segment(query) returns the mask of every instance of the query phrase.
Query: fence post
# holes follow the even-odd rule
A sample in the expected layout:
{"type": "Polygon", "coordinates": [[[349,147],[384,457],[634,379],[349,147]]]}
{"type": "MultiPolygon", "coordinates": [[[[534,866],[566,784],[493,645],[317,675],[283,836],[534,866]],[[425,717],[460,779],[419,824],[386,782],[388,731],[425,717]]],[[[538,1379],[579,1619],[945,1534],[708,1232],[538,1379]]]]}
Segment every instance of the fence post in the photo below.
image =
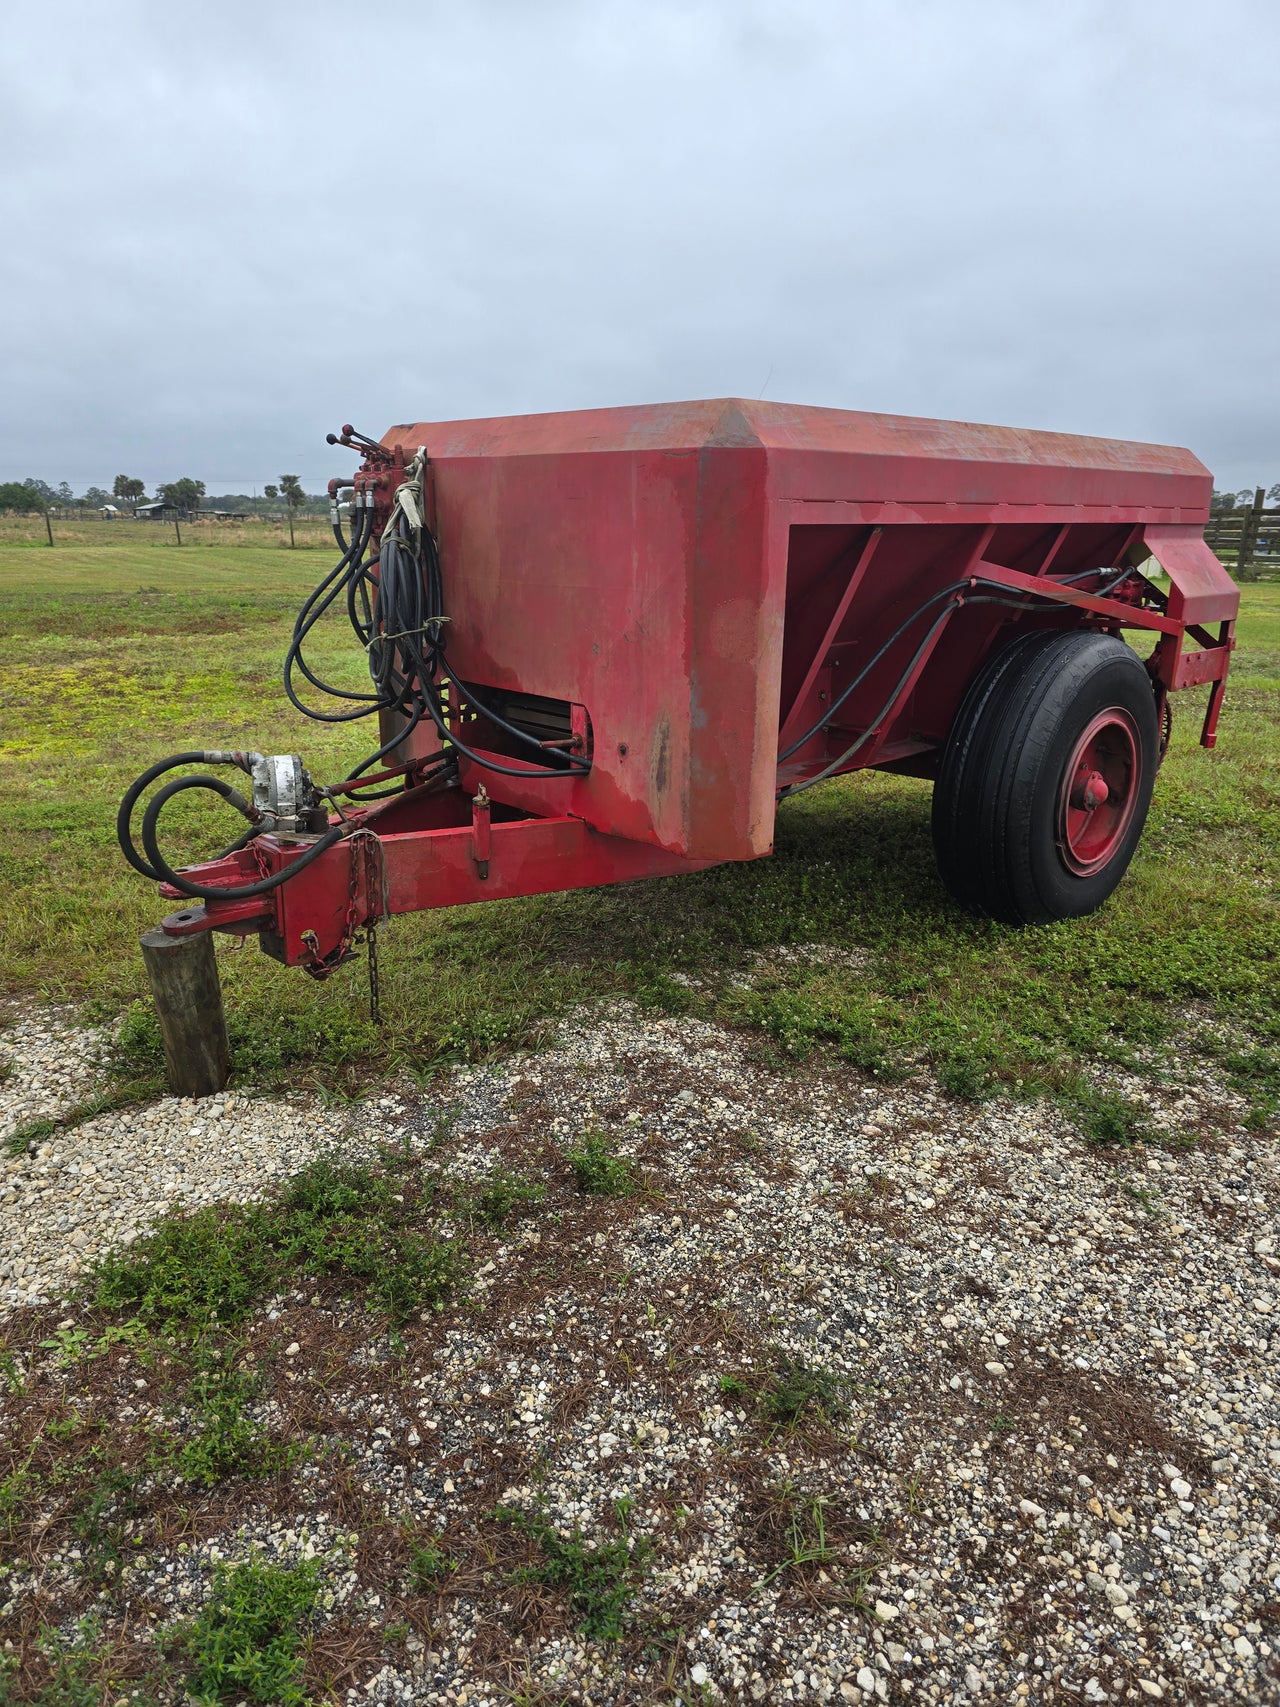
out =
{"type": "Polygon", "coordinates": [[[1253,579],[1252,564],[1253,553],[1260,530],[1262,512],[1265,500],[1265,489],[1260,487],[1255,490],[1253,504],[1243,519],[1240,544],[1237,556],[1236,572],[1238,579],[1245,580],[1253,579]]]}

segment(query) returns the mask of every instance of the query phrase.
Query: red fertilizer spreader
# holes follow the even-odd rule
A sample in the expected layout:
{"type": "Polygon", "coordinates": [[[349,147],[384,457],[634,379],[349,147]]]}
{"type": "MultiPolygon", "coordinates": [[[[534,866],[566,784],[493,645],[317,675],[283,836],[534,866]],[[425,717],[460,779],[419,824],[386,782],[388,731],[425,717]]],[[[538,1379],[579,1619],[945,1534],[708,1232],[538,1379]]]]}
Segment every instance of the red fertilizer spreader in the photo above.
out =
{"type": "Polygon", "coordinates": [[[148,937],[170,947],[214,930],[256,935],[269,955],[327,977],[391,914],[667,875],[770,854],[779,803],[830,778],[870,767],[933,779],[933,835],[940,878],[961,906],[1019,925],[1087,915],[1111,894],[1134,855],[1169,734],[1171,691],[1209,683],[1201,742],[1213,746],[1228,670],[1239,592],[1203,539],[1212,478],[1187,450],[1050,433],[737,399],[394,426],[377,442],[347,428],[329,440],[359,454],[360,468],[329,486],[339,561],[300,611],[286,658],[285,687],[298,710],[327,721],[377,717],[378,747],[346,778],[319,787],[298,757],[193,750],[153,765],[126,794],[118,824],[125,856],[179,906],[148,937]],[[163,856],[158,831],[167,802],[186,789],[213,789],[247,820],[245,833],[217,859],[178,869],[163,856]],[[368,685],[353,693],[328,684],[307,657],[308,636],[326,612],[346,615],[369,662],[368,685]],[[133,815],[145,791],[173,771],[145,808],[138,847],[133,815]],[[207,768],[248,774],[245,793],[207,768]]]}

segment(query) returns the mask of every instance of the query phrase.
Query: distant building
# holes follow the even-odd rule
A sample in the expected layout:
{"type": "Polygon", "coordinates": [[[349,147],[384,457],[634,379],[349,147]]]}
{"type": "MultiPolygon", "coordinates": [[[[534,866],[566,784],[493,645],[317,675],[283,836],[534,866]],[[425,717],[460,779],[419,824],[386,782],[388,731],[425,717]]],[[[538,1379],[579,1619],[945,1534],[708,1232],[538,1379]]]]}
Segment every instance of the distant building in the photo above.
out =
{"type": "Polygon", "coordinates": [[[177,510],[175,506],[161,501],[156,501],[138,506],[136,513],[139,518],[155,520],[169,520],[176,514],[183,520],[207,519],[231,521],[238,521],[250,519],[250,512],[204,509],[190,510],[177,510]]]}

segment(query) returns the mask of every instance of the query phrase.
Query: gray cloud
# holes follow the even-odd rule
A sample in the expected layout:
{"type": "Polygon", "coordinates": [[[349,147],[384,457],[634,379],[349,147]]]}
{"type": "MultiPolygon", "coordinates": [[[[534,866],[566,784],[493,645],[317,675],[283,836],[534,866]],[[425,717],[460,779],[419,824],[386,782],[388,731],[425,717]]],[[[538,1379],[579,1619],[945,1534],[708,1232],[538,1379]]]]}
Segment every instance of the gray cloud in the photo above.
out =
{"type": "Polygon", "coordinates": [[[64,4],[52,28],[0,46],[0,476],[105,484],[122,468],[154,482],[191,472],[215,490],[242,489],[294,469],[313,487],[347,465],[323,447],[323,432],[347,419],[377,434],[393,421],[733,394],[1188,443],[1229,486],[1280,478],[1280,317],[1277,313],[1280,16],[1271,0],[1082,0],[1049,6],[999,0],[670,0],[350,6],[223,1],[203,6],[64,4]]]}

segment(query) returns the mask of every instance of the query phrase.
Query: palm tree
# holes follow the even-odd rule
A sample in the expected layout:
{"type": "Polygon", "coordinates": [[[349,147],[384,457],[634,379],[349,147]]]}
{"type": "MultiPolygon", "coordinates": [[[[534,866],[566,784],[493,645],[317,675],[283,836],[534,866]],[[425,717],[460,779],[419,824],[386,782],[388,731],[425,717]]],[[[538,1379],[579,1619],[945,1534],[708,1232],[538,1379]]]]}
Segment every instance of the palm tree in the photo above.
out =
{"type": "Polygon", "coordinates": [[[306,500],[306,495],[301,486],[298,476],[289,474],[280,476],[280,493],[286,503],[290,535],[290,546],[294,547],[294,512],[302,508],[306,500]]]}

